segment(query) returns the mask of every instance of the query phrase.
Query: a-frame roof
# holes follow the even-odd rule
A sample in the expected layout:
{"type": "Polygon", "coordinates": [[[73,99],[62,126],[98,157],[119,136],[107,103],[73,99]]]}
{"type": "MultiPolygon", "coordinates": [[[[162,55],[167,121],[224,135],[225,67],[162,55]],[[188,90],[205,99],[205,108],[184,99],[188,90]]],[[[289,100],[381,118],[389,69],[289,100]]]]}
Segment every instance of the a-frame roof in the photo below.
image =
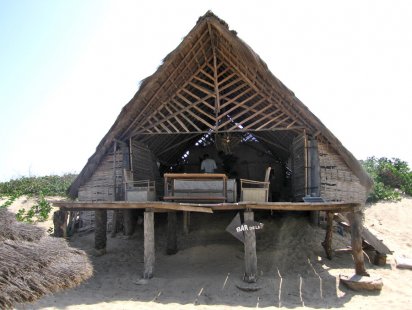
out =
{"type": "Polygon", "coordinates": [[[276,152],[287,159],[290,144],[296,134],[304,131],[314,137],[320,136],[334,148],[358,177],[366,189],[371,187],[372,181],[356,159],[304,104],[268,70],[267,66],[253,50],[237,36],[234,31],[230,31],[227,24],[209,11],[199,19],[195,26],[174,51],[165,58],[163,63],[154,74],[143,81],[139,90],[131,100],[122,110],[119,116],[71,187],[70,194],[75,198],[79,187],[86,182],[111,146],[114,140],[126,141],[130,139],[136,139],[147,144],[158,157],[166,163],[180,157],[187,144],[197,141],[201,135],[212,133],[239,133],[239,135],[251,134],[268,148],[276,148],[276,152]]]}

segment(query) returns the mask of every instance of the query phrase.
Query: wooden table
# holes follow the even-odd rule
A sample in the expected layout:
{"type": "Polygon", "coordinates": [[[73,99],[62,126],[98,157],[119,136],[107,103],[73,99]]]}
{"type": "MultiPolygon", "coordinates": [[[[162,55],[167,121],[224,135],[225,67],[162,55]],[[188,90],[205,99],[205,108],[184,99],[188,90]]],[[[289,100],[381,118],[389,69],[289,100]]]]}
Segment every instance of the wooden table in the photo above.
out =
{"type": "Polygon", "coordinates": [[[205,173],[165,173],[164,176],[164,195],[163,199],[166,201],[199,201],[214,202],[212,201],[224,202],[226,201],[227,193],[227,177],[225,174],[205,173]],[[175,181],[188,181],[199,182],[199,186],[201,182],[214,181],[221,181],[222,185],[221,190],[217,191],[213,191],[205,189],[201,189],[201,186],[197,188],[191,189],[186,190],[187,194],[186,197],[184,191],[176,189],[175,186],[175,181]],[[213,195],[210,195],[212,191],[213,195]]]}

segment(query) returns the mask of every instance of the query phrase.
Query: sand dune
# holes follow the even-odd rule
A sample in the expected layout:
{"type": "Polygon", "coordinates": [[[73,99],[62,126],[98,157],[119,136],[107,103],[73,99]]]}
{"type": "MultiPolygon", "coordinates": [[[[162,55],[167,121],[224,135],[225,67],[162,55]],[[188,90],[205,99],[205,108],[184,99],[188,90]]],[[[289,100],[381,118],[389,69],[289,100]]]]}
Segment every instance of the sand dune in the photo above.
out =
{"type": "MultiPolygon", "coordinates": [[[[279,213],[272,217],[262,213],[255,216],[265,224],[265,229],[257,234],[257,248],[260,290],[253,292],[243,292],[236,287],[243,273],[243,244],[223,230],[236,213],[223,213],[221,217],[210,215],[193,215],[192,232],[186,236],[179,232],[178,241],[179,252],[175,255],[165,255],[166,241],[164,228],[165,218],[160,215],[156,219],[156,256],[155,277],[145,284],[137,285],[143,269],[142,227],[129,239],[119,235],[115,238],[108,238],[107,254],[99,257],[90,256],[94,269],[94,276],[79,287],[46,297],[34,304],[19,305],[19,309],[209,309],[281,307],[288,308],[337,308],[360,309],[364,308],[385,309],[391,307],[395,309],[409,309],[412,301],[412,271],[396,269],[394,261],[396,255],[412,256],[412,243],[409,236],[412,232],[412,198],[406,198],[397,203],[379,203],[365,208],[365,226],[375,233],[395,252],[388,259],[388,265],[379,268],[367,261],[366,266],[371,275],[383,277],[384,287],[380,293],[358,293],[339,285],[339,274],[353,274],[353,263],[351,255],[343,252],[335,253],[333,260],[328,260],[320,244],[325,234],[324,229],[311,227],[306,217],[279,213]]],[[[93,233],[72,236],[71,245],[92,253],[93,233]]],[[[346,248],[350,243],[350,236],[334,233],[333,248],[346,248]]]]}

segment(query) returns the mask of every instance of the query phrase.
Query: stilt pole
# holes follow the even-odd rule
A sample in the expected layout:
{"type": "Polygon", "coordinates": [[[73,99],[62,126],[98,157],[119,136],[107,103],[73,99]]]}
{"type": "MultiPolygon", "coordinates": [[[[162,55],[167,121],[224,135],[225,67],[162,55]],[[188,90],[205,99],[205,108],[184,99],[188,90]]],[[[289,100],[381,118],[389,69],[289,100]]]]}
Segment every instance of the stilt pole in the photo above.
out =
{"type": "Polygon", "coordinates": [[[361,211],[357,211],[348,213],[348,220],[350,221],[351,229],[351,243],[354,261],[355,263],[355,271],[357,275],[368,275],[365,268],[364,260],[364,256],[362,248],[362,215],[361,211]]]}
{"type": "Polygon", "coordinates": [[[107,210],[95,210],[95,249],[98,250],[104,250],[106,249],[107,239],[107,210]]]}
{"type": "Polygon", "coordinates": [[[330,211],[327,211],[326,213],[327,219],[327,223],[325,240],[321,243],[324,248],[328,259],[332,259],[332,253],[333,255],[332,246],[332,240],[333,230],[332,232],[333,224],[333,219],[334,213],[330,211]]]}
{"type": "MultiPolygon", "coordinates": [[[[244,232],[245,242],[244,240],[245,263],[245,272],[243,280],[248,283],[255,283],[257,280],[257,266],[256,243],[256,238],[254,230],[245,230],[244,232]]],[[[254,220],[254,213],[251,211],[244,211],[244,220],[245,222],[254,220]]]]}
{"type": "Polygon", "coordinates": [[[167,248],[166,252],[168,255],[172,255],[177,253],[178,249],[177,248],[177,216],[176,212],[168,212],[168,225],[167,230],[168,228],[167,235],[167,248]]]}
{"type": "Polygon", "coordinates": [[[148,279],[153,277],[155,258],[155,249],[154,226],[154,215],[153,211],[149,210],[144,212],[144,269],[143,278],[148,279]]]}

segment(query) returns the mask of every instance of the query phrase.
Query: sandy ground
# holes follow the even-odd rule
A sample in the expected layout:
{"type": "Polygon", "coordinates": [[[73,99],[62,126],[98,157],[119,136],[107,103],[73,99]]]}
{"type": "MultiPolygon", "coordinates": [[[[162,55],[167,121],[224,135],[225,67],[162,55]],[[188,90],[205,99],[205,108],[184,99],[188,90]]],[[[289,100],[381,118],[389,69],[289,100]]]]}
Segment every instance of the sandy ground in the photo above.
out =
{"type": "MultiPolygon", "coordinates": [[[[324,229],[311,227],[306,217],[298,214],[276,214],[273,218],[264,213],[256,214],[257,219],[265,224],[264,230],[257,233],[257,249],[260,291],[246,292],[236,288],[243,273],[243,244],[226,232],[225,228],[236,213],[228,212],[212,215],[196,214],[192,216],[191,233],[186,236],[180,230],[178,238],[179,253],[169,256],[165,254],[166,236],[164,215],[156,214],[156,256],[155,277],[145,284],[137,285],[143,270],[143,233],[141,225],[130,239],[120,235],[115,238],[108,237],[107,254],[99,257],[90,255],[94,268],[94,276],[79,287],[46,297],[34,304],[18,305],[18,309],[226,309],[278,307],[294,308],[401,309],[410,309],[412,302],[412,270],[400,270],[395,267],[395,256],[402,255],[412,257],[411,225],[412,215],[412,198],[406,198],[397,203],[379,203],[366,208],[365,225],[387,244],[394,254],[389,256],[387,265],[383,267],[373,266],[367,259],[366,266],[371,275],[383,278],[384,286],[380,293],[364,293],[354,292],[339,284],[339,274],[351,275],[353,271],[353,261],[350,253],[336,252],[333,260],[328,260],[320,244],[325,234],[324,229]]],[[[70,241],[71,245],[85,250],[89,253],[93,252],[93,233],[73,236],[70,241]]],[[[350,236],[335,233],[333,243],[335,249],[346,248],[350,243],[350,236]]]]}

